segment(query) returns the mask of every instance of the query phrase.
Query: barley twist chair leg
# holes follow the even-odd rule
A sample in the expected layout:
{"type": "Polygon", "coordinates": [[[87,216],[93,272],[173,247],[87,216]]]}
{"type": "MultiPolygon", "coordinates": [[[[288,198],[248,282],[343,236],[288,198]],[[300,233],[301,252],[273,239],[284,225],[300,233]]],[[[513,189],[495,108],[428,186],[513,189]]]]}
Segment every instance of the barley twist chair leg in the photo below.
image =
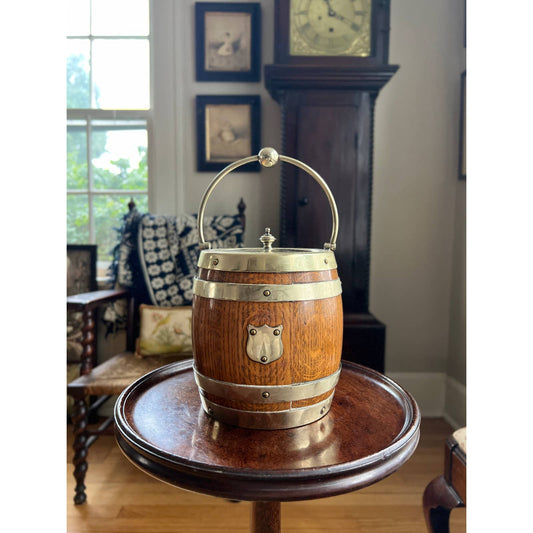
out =
{"type": "Polygon", "coordinates": [[[88,448],[88,439],[87,430],[88,418],[87,407],[84,399],[76,398],[74,404],[72,416],[73,432],[75,437],[73,445],[74,453],[73,461],[74,467],[74,476],[76,483],[74,501],[77,505],[83,504],[86,500],[85,486],[84,482],[88,466],[87,460],[88,448]]]}

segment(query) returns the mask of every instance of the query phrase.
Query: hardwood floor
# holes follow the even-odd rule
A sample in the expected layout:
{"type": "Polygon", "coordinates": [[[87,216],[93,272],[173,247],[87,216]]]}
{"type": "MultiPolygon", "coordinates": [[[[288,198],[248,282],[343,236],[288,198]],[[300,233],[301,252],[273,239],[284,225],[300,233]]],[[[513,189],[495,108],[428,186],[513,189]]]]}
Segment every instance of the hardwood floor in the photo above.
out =
{"type": "MultiPolygon", "coordinates": [[[[225,531],[237,533],[249,532],[251,504],[247,502],[233,503],[220,499],[185,491],[163,483],[141,472],[122,455],[112,435],[101,437],[89,450],[89,467],[86,480],[88,500],[82,507],[73,504],[74,484],[71,446],[72,442],[71,430],[69,426],[68,448],[67,515],[68,533],[178,533],[204,533],[225,531]]],[[[442,473],[444,442],[453,429],[442,419],[424,418],[422,422],[420,443],[413,457],[398,471],[383,481],[354,493],[318,500],[282,503],[281,518],[283,532],[322,533],[331,532],[378,533],[426,533],[422,509],[422,495],[425,487],[433,478],[442,473]]],[[[462,533],[466,531],[466,509],[457,509],[451,512],[450,533],[462,533]]]]}

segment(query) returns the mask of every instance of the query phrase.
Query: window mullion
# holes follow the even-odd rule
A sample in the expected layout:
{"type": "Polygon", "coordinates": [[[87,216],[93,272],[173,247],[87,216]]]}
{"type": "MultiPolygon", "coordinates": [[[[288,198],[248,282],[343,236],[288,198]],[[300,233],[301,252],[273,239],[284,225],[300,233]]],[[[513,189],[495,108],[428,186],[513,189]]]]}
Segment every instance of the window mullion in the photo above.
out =
{"type": "MultiPolygon", "coordinates": [[[[88,184],[89,188],[88,193],[89,219],[89,227],[90,243],[96,243],[96,224],[95,220],[93,195],[94,185],[93,163],[92,144],[92,117],[89,112],[87,119],[88,154],[90,154],[90,158],[88,160],[88,184]]],[[[93,5],[93,0],[89,0],[89,32],[90,76],[90,107],[93,109],[97,107],[93,71],[93,30],[92,23],[93,5]]]]}
{"type": "Polygon", "coordinates": [[[93,68],[93,39],[91,35],[89,37],[89,75],[90,97],[90,108],[92,109],[96,108],[96,100],[94,83],[93,68]]]}
{"type": "Polygon", "coordinates": [[[92,125],[91,118],[87,115],[87,159],[88,197],[89,223],[89,243],[96,243],[95,230],[95,222],[93,198],[92,192],[94,188],[94,186],[92,156],[92,125]]]}
{"type": "Polygon", "coordinates": [[[101,109],[69,108],[67,111],[67,119],[84,119],[90,115],[93,119],[126,120],[146,120],[151,117],[151,110],[135,109],[101,109]]]}
{"type": "MultiPolygon", "coordinates": [[[[98,196],[115,195],[121,196],[142,195],[146,195],[148,191],[147,189],[96,189],[91,191],[91,195],[94,197],[98,196]]],[[[76,195],[85,195],[87,191],[74,189],[75,190],[67,190],[67,194],[75,196],[76,195]]]]}

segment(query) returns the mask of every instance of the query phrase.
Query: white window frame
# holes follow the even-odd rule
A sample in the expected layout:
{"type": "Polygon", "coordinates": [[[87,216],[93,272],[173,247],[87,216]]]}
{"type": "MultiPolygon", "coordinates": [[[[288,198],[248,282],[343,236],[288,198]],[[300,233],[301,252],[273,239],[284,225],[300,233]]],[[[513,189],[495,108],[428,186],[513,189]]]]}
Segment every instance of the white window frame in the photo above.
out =
{"type": "Polygon", "coordinates": [[[149,46],[149,86],[150,100],[148,109],[113,109],[85,108],[67,108],[67,123],[77,121],[85,121],[85,125],[87,148],[87,188],[81,189],[67,189],[67,196],[82,195],[87,195],[88,199],[89,219],[89,244],[96,244],[96,230],[93,209],[93,201],[96,196],[118,195],[133,198],[137,195],[146,195],[150,206],[150,196],[152,177],[153,126],[154,72],[153,64],[155,55],[152,37],[154,33],[153,28],[153,21],[154,1],[149,0],[149,16],[150,20],[148,36],[132,36],[126,35],[114,36],[97,35],[85,35],[67,36],[67,40],[89,40],[89,59],[91,67],[89,73],[89,78],[91,105],[95,105],[94,98],[95,93],[93,84],[92,53],[93,42],[97,40],[123,39],[146,40],[149,46]],[[147,154],[148,164],[147,189],[128,190],[95,189],[93,179],[91,140],[92,122],[98,120],[123,121],[142,121],[146,122],[147,140],[147,154]]]}

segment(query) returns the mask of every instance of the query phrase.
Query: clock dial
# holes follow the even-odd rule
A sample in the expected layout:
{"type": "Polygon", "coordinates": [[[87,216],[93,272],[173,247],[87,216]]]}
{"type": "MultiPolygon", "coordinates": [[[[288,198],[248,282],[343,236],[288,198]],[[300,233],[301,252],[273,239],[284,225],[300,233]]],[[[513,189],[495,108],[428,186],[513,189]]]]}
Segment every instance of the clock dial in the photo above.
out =
{"type": "Polygon", "coordinates": [[[291,0],[290,7],[290,31],[291,55],[329,55],[366,56],[370,55],[370,0],[291,0]]]}

